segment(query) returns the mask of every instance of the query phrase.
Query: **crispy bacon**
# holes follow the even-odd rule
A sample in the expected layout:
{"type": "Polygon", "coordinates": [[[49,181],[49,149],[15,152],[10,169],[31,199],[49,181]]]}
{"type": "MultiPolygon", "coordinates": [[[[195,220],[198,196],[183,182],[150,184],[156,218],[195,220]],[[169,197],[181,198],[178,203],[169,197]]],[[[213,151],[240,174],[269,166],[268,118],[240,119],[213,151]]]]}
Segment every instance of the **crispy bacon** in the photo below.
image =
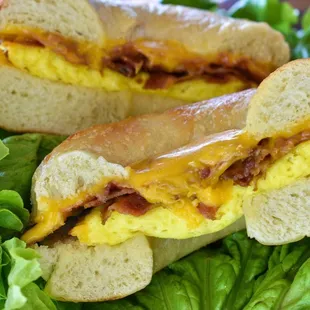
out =
{"type": "Polygon", "coordinates": [[[178,80],[178,78],[171,74],[165,73],[152,73],[148,79],[144,86],[145,89],[163,89],[168,88],[175,84],[178,80]]]}
{"type": "Polygon", "coordinates": [[[206,167],[200,170],[199,171],[199,175],[201,179],[207,179],[211,174],[211,169],[210,167],[206,167]]]}
{"type": "Polygon", "coordinates": [[[215,220],[216,219],[216,215],[218,208],[214,206],[208,206],[200,202],[197,208],[200,213],[207,219],[215,220]]]}
{"type": "Polygon", "coordinates": [[[236,185],[237,184],[241,186],[248,186],[252,181],[254,179],[260,176],[264,175],[267,169],[273,162],[282,157],[288,153],[296,146],[301,143],[310,139],[310,131],[305,131],[300,133],[289,138],[278,138],[272,143],[267,139],[262,140],[256,148],[251,151],[250,156],[245,159],[238,161],[231,166],[225,171],[221,177],[223,180],[232,179],[236,185]]]}
{"type": "Polygon", "coordinates": [[[143,68],[147,62],[147,58],[141,53],[136,50],[132,44],[128,43],[121,46],[116,47],[111,51],[110,55],[103,60],[103,64],[113,70],[117,71],[122,74],[128,77],[135,77],[143,68]]]}
{"type": "Polygon", "coordinates": [[[120,186],[112,182],[105,187],[103,193],[98,193],[91,201],[87,202],[84,206],[84,208],[88,208],[100,206],[117,197],[125,195],[134,193],[135,192],[133,189],[120,186]]]}
{"type": "MultiPolygon", "coordinates": [[[[49,48],[57,54],[61,55],[69,62],[76,64],[90,65],[90,66],[100,70],[107,67],[122,74],[127,77],[135,78],[139,72],[147,72],[150,76],[144,87],[147,89],[163,89],[184,81],[200,78],[209,82],[220,83],[225,83],[236,76],[247,84],[243,89],[253,87],[253,82],[259,83],[267,75],[264,70],[257,75],[249,70],[249,60],[242,58],[232,63],[227,55],[218,55],[218,59],[213,63],[209,63],[204,57],[195,56],[191,59],[186,59],[171,70],[152,62],[133,42],[114,47],[107,55],[99,59],[99,63],[93,63],[93,58],[90,49],[89,51],[81,49],[78,43],[73,40],[66,39],[56,33],[39,32],[23,29],[22,35],[16,35],[6,34],[1,35],[1,39],[26,44],[44,46],[49,48]],[[159,81],[155,80],[159,77],[159,81]]],[[[6,2],[1,5],[2,0],[0,0],[0,10],[6,2]]]]}
{"type": "Polygon", "coordinates": [[[151,206],[151,204],[140,195],[137,193],[127,195],[117,198],[115,203],[108,207],[108,210],[113,210],[118,212],[122,214],[137,216],[141,216],[145,214],[146,212],[150,210],[151,206]]]}
{"type": "Polygon", "coordinates": [[[242,68],[225,66],[219,64],[209,63],[200,58],[185,61],[177,66],[172,72],[168,72],[167,69],[154,64],[135,47],[133,43],[128,43],[121,46],[116,47],[110,52],[109,56],[105,58],[103,62],[105,66],[109,67],[110,69],[115,70],[128,77],[134,77],[141,71],[149,73],[149,77],[144,86],[147,89],[164,89],[170,87],[174,84],[198,78],[202,78],[211,82],[224,83],[233,77],[237,77],[248,82],[253,81],[260,82],[262,78],[252,78],[248,72],[242,68]]]}

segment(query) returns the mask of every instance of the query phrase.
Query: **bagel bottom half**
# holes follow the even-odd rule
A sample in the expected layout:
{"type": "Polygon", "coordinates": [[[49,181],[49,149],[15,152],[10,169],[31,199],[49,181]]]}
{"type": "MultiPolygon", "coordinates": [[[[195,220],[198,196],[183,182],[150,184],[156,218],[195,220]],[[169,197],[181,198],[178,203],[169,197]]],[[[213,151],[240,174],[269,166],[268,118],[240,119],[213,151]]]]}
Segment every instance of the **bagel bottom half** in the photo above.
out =
{"type": "Polygon", "coordinates": [[[242,217],[233,224],[218,232],[184,240],[150,238],[140,234],[121,244],[113,246],[105,245],[90,247],[82,244],[74,238],[61,240],[49,245],[34,246],[41,257],[40,262],[43,272],[43,277],[47,282],[45,290],[52,298],[63,301],[84,302],[92,302],[119,299],[134,293],[144,288],[150,283],[153,274],[173,262],[208,244],[212,243],[234,232],[244,229],[246,225],[242,217]]]}

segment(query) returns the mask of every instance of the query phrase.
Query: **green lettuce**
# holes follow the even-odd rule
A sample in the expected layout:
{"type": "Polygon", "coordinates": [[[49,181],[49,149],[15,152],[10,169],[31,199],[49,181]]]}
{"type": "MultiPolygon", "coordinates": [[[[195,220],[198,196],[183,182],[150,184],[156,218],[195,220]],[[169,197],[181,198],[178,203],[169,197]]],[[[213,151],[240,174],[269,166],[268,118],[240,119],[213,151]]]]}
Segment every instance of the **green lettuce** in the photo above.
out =
{"type": "MultiPolygon", "coordinates": [[[[22,232],[29,219],[29,213],[23,206],[30,207],[30,189],[33,173],[44,157],[54,149],[66,137],[49,135],[33,134],[16,135],[0,129],[0,151],[0,234],[1,238],[0,251],[0,309],[9,310],[19,309],[24,310],[38,309],[43,310],[164,310],[218,310],[223,309],[244,310],[310,310],[310,238],[288,245],[273,247],[264,246],[253,240],[248,239],[245,232],[235,233],[216,244],[196,252],[157,273],[148,287],[130,297],[117,301],[87,304],[66,303],[53,300],[43,292],[44,282],[41,277],[41,271],[38,261],[38,255],[34,250],[26,248],[25,243],[16,238],[6,240],[22,232]]],[[[310,57],[310,8],[301,19],[301,30],[296,29],[299,19],[299,12],[288,3],[277,0],[239,0],[228,10],[219,9],[215,0],[161,0],[162,3],[177,4],[209,10],[216,10],[220,13],[234,17],[266,22],[283,34],[290,45],[293,59],[310,57]]]]}
{"type": "Polygon", "coordinates": [[[16,192],[8,190],[0,191],[0,235],[2,239],[6,239],[10,238],[19,233],[25,228],[28,223],[29,219],[29,211],[26,209],[24,207],[23,201],[19,194],[16,192]]]}
{"type": "Polygon", "coordinates": [[[268,23],[272,27],[277,30],[281,32],[286,36],[289,36],[294,30],[294,26],[298,23],[299,11],[293,7],[290,3],[277,0],[264,0],[260,1],[254,0],[242,0],[236,2],[228,11],[229,15],[236,18],[243,18],[255,21],[264,22],[268,23]]]}
{"type": "Polygon", "coordinates": [[[5,146],[1,140],[0,141],[0,160],[1,160],[6,157],[9,153],[9,149],[5,146]]]}
{"type": "Polygon", "coordinates": [[[3,141],[4,146],[9,150],[9,155],[4,158],[0,161],[0,190],[13,190],[19,193],[23,199],[26,206],[30,208],[30,190],[32,177],[37,167],[46,155],[52,151],[56,146],[62,142],[65,138],[64,136],[59,136],[35,134],[26,134],[22,135],[18,135],[5,138],[3,141]]]}
{"type": "Polygon", "coordinates": [[[191,7],[208,10],[216,10],[218,7],[216,0],[163,0],[160,2],[164,4],[168,4],[181,5],[191,7]]]}
{"type": "Polygon", "coordinates": [[[310,8],[309,8],[304,15],[301,22],[302,28],[298,31],[296,35],[297,39],[295,39],[294,44],[292,47],[292,58],[296,59],[303,58],[309,58],[310,56],[310,8]]]}
{"type": "Polygon", "coordinates": [[[0,129],[0,139],[2,140],[8,137],[13,136],[18,134],[16,133],[12,133],[5,130],[1,128],[0,129]]]}
{"type": "Polygon", "coordinates": [[[21,309],[22,310],[38,309],[47,310],[55,310],[57,309],[50,299],[34,282],[36,280],[40,277],[42,273],[38,259],[38,255],[36,251],[26,247],[25,243],[17,238],[13,238],[2,243],[0,247],[0,309],[9,310],[21,309]]]}
{"type": "Polygon", "coordinates": [[[284,246],[271,247],[262,245],[255,241],[248,238],[245,232],[239,232],[226,237],[219,248],[213,246],[203,249],[168,267],[154,276],[150,285],[142,291],[126,299],[117,301],[84,305],[87,310],[120,310],[125,309],[140,310],[144,309],[153,310],[185,310],[189,309],[218,310],[224,309],[243,310],[304,309],[310,309],[310,238],[284,246]]]}
{"type": "MultiPolygon", "coordinates": [[[[37,166],[46,155],[65,138],[45,135],[37,135],[31,134],[6,138],[3,142],[0,139],[0,186],[2,190],[0,192],[0,309],[9,310],[21,309],[22,310],[32,310],[36,309],[45,310],[57,310],[56,306],[50,298],[33,282],[40,278],[42,273],[38,259],[39,257],[36,251],[26,247],[25,243],[17,238],[13,238],[2,243],[2,241],[8,239],[21,232],[25,228],[29,221],[29,211],[24,208],[24,201],[18,192],[9,189],[17,189],[22,195],[26,193],[27,182],[29,182],[29,188],[32,175],[37,166]]],[[[1,131],[2,136],[5,136],[5,131],[1,131]]]]}

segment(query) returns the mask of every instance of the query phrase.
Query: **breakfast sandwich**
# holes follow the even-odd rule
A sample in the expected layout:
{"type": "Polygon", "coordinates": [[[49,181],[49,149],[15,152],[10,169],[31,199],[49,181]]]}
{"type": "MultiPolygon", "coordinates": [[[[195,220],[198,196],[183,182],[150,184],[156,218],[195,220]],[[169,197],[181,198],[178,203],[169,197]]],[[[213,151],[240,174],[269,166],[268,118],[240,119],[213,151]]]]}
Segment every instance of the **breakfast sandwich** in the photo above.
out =
{"type": "MultiPolygon", "coordinates": [[[[138,117],[112,124],[95,126],[75,134],[58,146],[41,164],[33,177],[32,196],[33,209],[32,216],[33,225],[23,236],[23,240],[33,245],[42,256],[41,263],[47,283],[46,290],[54,299],[74,301],[97,301],[121,298],[135,292],[148,284],[153,273],[175,260],[230,232],[244,227],[243,217],[245,209],[247,227],[251,235],[257,237],[261,230],[262,240],[266,234],[265,227],[271,225],[266,231],[277,231],[278,220],[272,217],[273,210],[278,210],[278,217],[286,216],[283,198],[299,191],[298,197],[304,194],[310,169],[309,153],[310,149],[310,91],[310,60],[300,60],[289,63],[277,70],[261,83],[257,91],[250,90],[205,102],[173,109],[160,114],[152,114],[138,117]],[[276,194],[285,190],[288,194],[282,197],[276,194]]],[[[269,234],[268,244],[288,241],[284,234],[274,235],[269,234]]],[[[296,204],[287,208],[292,214],[298,212],[296,204]]],[[[298,226],[300,222],[296,221],[292,225],[298,226]]]]}
{"type": "Polygon", "coordinates": [[[178,6],[155,4],[132,4],[119,1],[96,1],[76,0],[51,1],[47,0],[3,0],[0,5],[0,65],[1,85],[0,89],[1,105],[0,126],[8,130],[23,132],[39,131],[60,134],[71,134],[78,130],[94,125],[121,120],[129,116],[163,111],[173,107],[195,102],[255,87],[274,70],[289,60],[289,48],[282,35],[264,23],[259,23],[229,18],[206,11],[178,6]]]}

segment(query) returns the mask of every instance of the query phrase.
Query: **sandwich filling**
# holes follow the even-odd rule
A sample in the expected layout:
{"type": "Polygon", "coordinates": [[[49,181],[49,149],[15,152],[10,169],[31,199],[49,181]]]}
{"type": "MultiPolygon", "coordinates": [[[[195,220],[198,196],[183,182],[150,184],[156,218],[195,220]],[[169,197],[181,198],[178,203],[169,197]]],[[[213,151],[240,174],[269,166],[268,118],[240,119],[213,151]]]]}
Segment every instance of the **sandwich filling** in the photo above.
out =
{"type": "Polygon", "coordinates": [[[65,223],[68,217],[76,215],[75,210],[88,210],[69,234],[77,237],[81,242],[89,245],[104,244],[114,245],[125,241],[140,232],[148,236],[183,239],[218,231],[234,222],[243,215],[242,202],[246,196],[282,187],[310,174],[310,160],[306,154],[310,151],[310,130],[305,130],[289,137],[280,137],[264,139],[258,142],[246,135],[243,131],[233,131],[215,135],[207,140],[185,147],[171,153],[121,169],[120,166],[109,166],[104,178],[94,186],[89,186],[71,194],[67,192],[65,197],[51,199],[51,190],[43,193],[39,186],[34,188],[38,209],[35,219],[36,225],[23,235],[24,240],[29,243],[40,241],[65,223]]]}
{"type": "Polygon", "coordinates": [[[0,32],[0,37],[3,41],[2,46],[6,51],[8,59],[16,68],[27,71],[33,75],[61,82],[112,91],[122,90],[127,88],[142,92],[151,93],[155,91],[160,94],[191,102],[209,98],[253,87],[257,85],[275,69],[273,66],[256,62],[242,55],[235,55],[231,53],[216,55],[200,55],[186,49],[180,42],[170,41],[140,40],[132,42],[126,42],[114,41],[108,42],[104,48],[85,42],[77,42],[66,39],[58,34],[48,33],[34,29],[19,29],[15,27],[10,27],[0,32]]]}

